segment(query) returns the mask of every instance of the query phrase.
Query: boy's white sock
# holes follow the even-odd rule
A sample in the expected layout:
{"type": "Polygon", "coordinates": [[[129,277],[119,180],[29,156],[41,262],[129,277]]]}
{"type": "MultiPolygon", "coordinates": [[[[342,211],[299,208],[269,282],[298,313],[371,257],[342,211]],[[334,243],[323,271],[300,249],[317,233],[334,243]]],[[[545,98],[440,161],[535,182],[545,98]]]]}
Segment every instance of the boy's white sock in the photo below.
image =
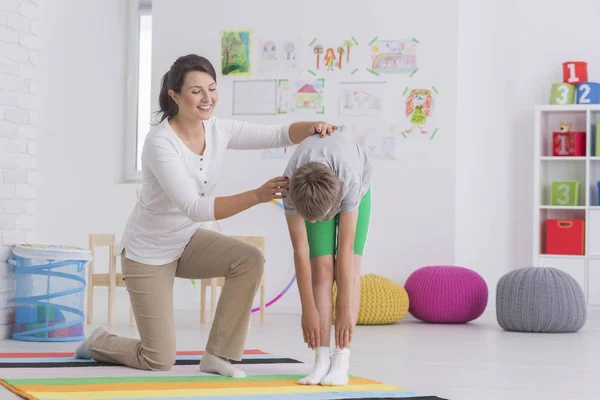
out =
{"type": "Polygon", "coordinates": [[[310,374],[303,378],[298,381],[298,384],[305,385],[318,385],[326,374],[327,374],[330,368],[331,362],[330,350],[329,347],[318,347],[315,351],[315,364],[313,369],[310,374]]]}
{"type": "Polygon", "coordinates": [[[232,365],[229,361],[225,359],[209,353],[205,353],[202,357],[199,367],[200,371],[208,373],[213,373],[218,374],[224,376],[235,378],[246,378],[246,374],[241,370],[232,365]]]}
{"type": "Polygon", "coordinates": [[[334,351],[329,372],[323,378],[320,383],[321,385],[328,386],[332,386],[347,385],[349,381],[348,373],[349,371],[349,365],[350,349],[347,348],[341,349],[336,348],[334,351]]]}

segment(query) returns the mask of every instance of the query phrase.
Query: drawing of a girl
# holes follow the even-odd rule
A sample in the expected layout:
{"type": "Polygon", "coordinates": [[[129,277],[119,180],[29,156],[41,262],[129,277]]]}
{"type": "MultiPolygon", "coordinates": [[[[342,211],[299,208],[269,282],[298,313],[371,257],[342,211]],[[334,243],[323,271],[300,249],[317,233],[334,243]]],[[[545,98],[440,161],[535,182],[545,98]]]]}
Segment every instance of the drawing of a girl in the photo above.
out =
{"type": "Polygon", "coordinates": [[[333,71],[334,69],[334,63],[336,59],[336,57],[333,49],[332,48],[328,48],[324,57],[326,66],[328,71],[333,71]]]}
{"type": "Polygon", "coordinates": [[[412,125],[409,129],[404,132],[411,133],[414,128],[417,127],[423,135],[428,132],[421,127],[426,123],[426,118],[432,115],[433,111],[433,98],[430,90],[422,89],[413,89],[408,97],[406,101],[406,117],[410,117],[410,122],[412,125]]]}

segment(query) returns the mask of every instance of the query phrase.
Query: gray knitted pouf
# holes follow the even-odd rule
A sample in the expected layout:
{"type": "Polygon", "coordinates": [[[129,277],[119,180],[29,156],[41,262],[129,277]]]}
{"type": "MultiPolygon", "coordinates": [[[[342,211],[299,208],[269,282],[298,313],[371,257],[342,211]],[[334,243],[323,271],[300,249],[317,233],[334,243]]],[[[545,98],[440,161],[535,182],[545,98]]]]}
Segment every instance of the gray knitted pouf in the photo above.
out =
{"type": "Polygon", "coordinates": [[[540,267],[527,267],[510,272],[499,280],[497,287],[496,302],[497,319],[500,326],[508,331],[544,333],[564,333],[575,332],[581,329],[585,324],[587,317],[586,305],[583,290],[574,278],[562,271],[554,268],[540,267]]]}

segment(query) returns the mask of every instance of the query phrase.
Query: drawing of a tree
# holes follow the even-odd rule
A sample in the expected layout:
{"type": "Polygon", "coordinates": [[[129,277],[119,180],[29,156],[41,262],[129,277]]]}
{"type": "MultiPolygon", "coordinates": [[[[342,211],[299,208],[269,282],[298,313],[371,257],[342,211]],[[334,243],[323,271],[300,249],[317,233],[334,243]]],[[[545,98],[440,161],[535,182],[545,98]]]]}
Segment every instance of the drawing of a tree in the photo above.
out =
{"type": "Polygon", "coordinates": [[[342,67],[342,63],[343,55],[345,52],[344,48],[342,47],[338,47],[337,50],[337,52],[339,56],[338,64],[338,68],[341,69],[342,67]]]}
{"type": "Polygon", "coordinates": [[[295,51],[295,47],[294,43],[290,42],[286,42],[284,45],[284,50],[287,54],[287,60],[290,60],[290,54],[294,52],[295,51]]]}
{"type": "Polygon", "coordinates": [[[314,54],[318,55],[317,56],[317,67],[315,68],[319,69],[320,61],[320,56],[323,52],[324,50],[322,45],[316,45],[314,48],[314,54]]]}
{"type": "Polygon", "coordinates": [[[347,49],[346,56],[346,62],[349,63],[350,53],[350,48],[353,47],[354,44],[353,43],[351,40],[346,40],[344,41],[344,45],[347,49]]]}
{"type": "Polygon", "coordinates": [[[237,32],[225,32],[222,37],[221,49],[222,55],[222,71],[223,75],[227,75],[234,70],[242,67],[245,62],[245,50],[244,45],[237,32]]]}

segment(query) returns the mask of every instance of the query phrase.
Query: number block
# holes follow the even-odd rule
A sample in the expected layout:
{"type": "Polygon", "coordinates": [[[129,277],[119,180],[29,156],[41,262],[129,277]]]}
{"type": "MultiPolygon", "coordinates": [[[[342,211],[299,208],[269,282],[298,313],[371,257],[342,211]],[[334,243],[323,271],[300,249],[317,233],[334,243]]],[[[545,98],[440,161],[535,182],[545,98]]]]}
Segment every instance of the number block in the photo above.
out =
{"type": "Polygon", "coordinates": [[[550,99],[550,104],[557,105],[575,104],[575,100],[576,86],[566,83],[554,83],[552,85],[550,99]]]}
{"type": "Polygon", "coordinates": [[[584,255],[585,249],[585,220],[566,220],[548,219],[546,222],[546,254],[569,255],[584,255]]]}
{"type": "Polygon", "coordinates": [[[577,85],[577,104],[600,104],[600,83],[594,82],[584,82],[577,85]]]}
{"type": "Polygon", "coordinates": [[[582,157],[586,155],[586,132],[553,132],[553,139],[552,156],[561,156],[566,157],[571,156],[582,157]]]}
{"type": "Polygon", "coordinates": [[[551,181],[551,188],[550,205],[563,206],[579,206],[579,181],[551,181]]]}
{"type": "Polygon", "coordinates": [[[588,80],[587,62],[579,61],[571,61],[563,63],[563,82],[576,85],[580,83],[587,82],[588,80]]]}

